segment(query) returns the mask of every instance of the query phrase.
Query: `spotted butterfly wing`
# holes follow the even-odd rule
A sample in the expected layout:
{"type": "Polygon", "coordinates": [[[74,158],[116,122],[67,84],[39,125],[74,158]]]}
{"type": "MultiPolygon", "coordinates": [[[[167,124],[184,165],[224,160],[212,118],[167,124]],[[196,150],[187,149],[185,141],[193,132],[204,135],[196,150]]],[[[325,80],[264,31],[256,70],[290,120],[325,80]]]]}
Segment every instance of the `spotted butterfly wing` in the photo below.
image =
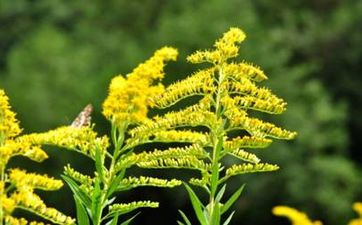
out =
{"type": "Polygon", "coordinates": [[[89,126],[91,122],[91,114],[93,110],[93,108],[91,104],[88,104],[78,115],[72,123],[71,126],[74,127],[79,128],[85,126],[89,126]]]}

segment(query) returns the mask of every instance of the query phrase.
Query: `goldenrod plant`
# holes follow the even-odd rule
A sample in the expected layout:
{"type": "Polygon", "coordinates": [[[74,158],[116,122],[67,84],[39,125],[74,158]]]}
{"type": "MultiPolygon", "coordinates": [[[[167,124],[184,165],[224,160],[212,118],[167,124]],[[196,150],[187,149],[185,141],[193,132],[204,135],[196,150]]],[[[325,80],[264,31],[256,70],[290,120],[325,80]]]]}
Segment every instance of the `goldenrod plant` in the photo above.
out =
{"type": "MultiPolygon", "coordinates": [[[[237,28],[232,28],[216,41],[212,50],[204,51],[198,51],[187,57],[188,61],[195,64],[206,63],[211,64],[210,67],[200,70],[185,79],[170,85],[160,94],[152,97],[152,104],[158,109],[166,109],[192,96],[200,97],[198,102],[183,109],[169,112],[163,115],[158,115],[142,124],[135,127],[129,132],[131,136],[126,142],[128,147],[151,142],[180,143],[180,147],[174,147],[164,150],[156,150],[151,154],[145,154],[137,165],[144,168],[166,168],[187,169],[199,171],[201,176],[192,178],[188,183],[194,186],[200,187],[207,193],[208,199],[203,201],[191,186],[185,183],[196,217],[201,225],[228,225],[235,211],[231,212],[222,222],[222,217],[239,197],[243,189],[243,184],[228,200],[223,197],[226,187],[226,183],[230,177],[250,173],[275,171],[280,167],[276,165],[262,162],[255,154],[245,149],[265,148],[272,143],[272,138],[281,139],[293,139],[297,133],[280,128],[273,124],[250,116],[254,110],[271,114],[280,114],[285,111],[286,102],[272,93],[269,89],[257,86],[257,83],[267,79],[263,71],[258,67],[246,62],[238,62],[233,59],[238,56],[239,44],[246,38],[244,32],[237,28]],[[235,160],[227,162],[227,158],[235,160]]],[[[191,225],[189,218],[180,210],[183,221],[177,223],[191,225]]]]}
{"type": "Polygon", "coordinates": [[[30,221],[24,218],[18,218],[13,215],[14,211],[19,209],[27,211],[55,224],[62,224],[66,225],[75,224],[75,220],[65,215],[54,208],[49,208],[35,192],[36,189],[47,191],[52,191],[57,190],[63,186],[63,181],[46,176],[34,173],[30,173],[18,168],[6,168],[10,159],[15,156],[23,156],[37,162],[41,162],[49,157],[41,148],[40,143],[33,144],[27,137],[29,135],[20,135],[21,129],[15,114],[11,109],[8,98],[5,93],[4,90],[0,89],[0,178],[0,225],[24,225],[28,224],[35,225],[40,225],[44,222],[30,221]]]}
{"type": "MultiPolygon", "coordinates": [[[[273,214],[277,216],[282,216],[288,218],[292,224],[293,225],[322,225],[324,224],[320,221],[312,221],[308,216],[308,215],[291,207],[285,206],[277,206],[272,209],[273,214]]],[[[353,219],[347,224],[350,225],[362,225],[362,204],[361,202],[357,202],[353,204],[353,209],[355,210],[359,217],[355,219],[353,219]]]]}
{"type": "Polygon", "coordinates": [[[182,183],[175,179],[169,180],[145,176],[135,177],[126,173],[127,169],[133,166],[142,159],[147,158],[148,153],[141,153],[137,154],[133,152],[134,148],[141,143],[128,142],[128,131],[130,127],[145,123],[149,120],[147,116],[148,108],[154,104],[150,100],[151,96],[160,94],[165,88],[159,82],[164,76],[163,69],[166,61],[175,60],[177,55],[177,50],[170,47],[164,47],[154,53],[151,58],[137,67],[130,73],[125,76],[118,75],[112,79],[109,88],[109,93],[103,104],[103,114],[111,123],[110,142],[107,136],[98,137],[97,133],[93,130],[94,126],[90,121],[91,106],[87,105],[71,125],[62,127],[43,133],[28,135],[27,139],[34,143],[43,143],[68,149],[82,154],[94,161],[94,174],[86,175],[77,171],[69,165],[65,166],[64,179],[72,190],[76,206],[78,225],[94,225],[105,224],[109,225],[128,224],[139,214],[135,213],[122,221],[118,217],[143,207],[157,208],[160,203],[146,200],[123,203],[117,202],[116,195],[134,188],[145,186],[164,187],[174,187],[182,183]]]}

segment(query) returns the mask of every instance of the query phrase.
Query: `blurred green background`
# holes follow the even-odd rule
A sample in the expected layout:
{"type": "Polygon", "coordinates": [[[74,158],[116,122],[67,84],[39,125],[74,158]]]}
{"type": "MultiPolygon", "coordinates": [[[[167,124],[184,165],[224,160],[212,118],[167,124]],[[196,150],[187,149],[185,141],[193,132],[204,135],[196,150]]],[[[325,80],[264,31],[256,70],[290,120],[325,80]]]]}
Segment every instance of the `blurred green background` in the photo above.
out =
{"type": "MultiPolygon", "coordinates": [[[[87,103],[95,105],[94,120],[100,133],[108,133],[109,125],[101,114],[101,104],[107,94],[108,83],[114,75],[127,73],[150,56],[157,49],[165,45],[173,46],[179,49],[180,53],[178,62],[167,65],[166,84],[185,77],[198,67],[187,63],[185,57],[197,49],[210,48],[216,38],[233,26],[241,27],[247,34],[247,40],[242,44],[240,58],[258,64],[270,78],[264,84],[289,103],[287,112],[279,116],[265,118],[291,130],[297,130],[299,135],[295,141],[289,142],[275,141],[271,148],[257,153],[265,161],[280,164],[281,171],[234,178],[229,186],[230,192],[243,183],[247,183],[246,189],[237,205],[237,211],[232,224],[256,225],[275,224],[288,224],[285,219],[273,217],[270,209],[275,205],[286,204],[304,210],[313,218],[317,218],[330,225],[346,224],[354,215],[351,206],[354,201],[362,201],[362,140],[360,136],[362,132],[362,78],[362,1],[344,0],[277,0],[273,1],[263,0],[182,0],[135,0],[131,1],[115,0],[75,0],[71,1],[51,0],[0,0],[0,87],[5,89],[26,133],[44,131],[70,122],[87,103]]],[[[176,224],[178,207],[191,214],[191,209],[184,189],[180,187],[174,190],[140,189],[121,197],[124,201],[148,198],[161,201],[161,209],[144,210],[135,224],[176,224]]],[[[90,171],[92,165],[79,155],[57,149],[49,148],[51,158],[41,165],[24,160],[16,161],[36,171],[42,171],[58,177],[64,165],[70,162],[79,170],[90,171]]],[[[69,189],[64,188],[61,193],[46,194],[49,205],[56,206],[69,214],[74,215],[73,201],[69,189]]]]}

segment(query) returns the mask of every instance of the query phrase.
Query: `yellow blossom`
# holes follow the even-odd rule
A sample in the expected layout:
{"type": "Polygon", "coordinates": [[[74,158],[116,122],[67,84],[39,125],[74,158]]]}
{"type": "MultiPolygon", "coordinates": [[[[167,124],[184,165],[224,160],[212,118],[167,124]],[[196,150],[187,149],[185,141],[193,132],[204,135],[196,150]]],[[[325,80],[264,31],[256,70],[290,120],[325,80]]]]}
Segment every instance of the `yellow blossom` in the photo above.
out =
{"type": "Polygon", "coordinates": [[[177,55],[177,50],[169,47],[165,47],[155,52],[155,54],[148,60],[141,64],[130,73],[125,78],[120,75],[113,78],[109,88],[109,94],[103,104],[103,114],[108,119],[119,126],[125,123],[138,123],[145,120],[148,112],[148,107],[153,106],[153,104],[150,97],[160,94],[164,89],[162,84],[154,85],[153,82],[164,77],[163,69],[165,65],[165,61],[171,60],[175,60],[177,55]]]}
{"type": "Polygon", "coordinates": [[[310,220],[306,214],[295,209],[290,207],[284,206],[275,206],[272,211],[274,215],[287,217],[292,223],[292,225],[322,225],[322,222],[318,221],[313,222],[313,221],[310,220]]]}
{"type": "Polygon", "coordinates": [[[95,151],[98,147],[104,153],[109,145],[108,138],[105,136],[101,137],[97,137],[97,133],[90,127],[81,127],[64,126],[42,133],[36,133],[22,136],[21,140],[29,142],[33,144],[49,145],[53,145],[77,151],[88,156],[93,158],[95,155],[95,151]]]}
{"type": "Polygon", "coordinates": [[[38,196],[29,189],[28,190],[24,188],[20,191],[14,193],[11,197],[16,203],[18,205],[22,208],[24,208],[46,219],[58,224],[64,224],[66,225],[75,224],[75,220],[71,218],[66,216],[57,210],[53,208],[48,208],[40,198],[39,196],[38,196]]]}
{"type": "Polygon", "coordinates": [[[0,90],[0,145],[5,140],[16,136],[20,134],[21,130],[19,126],[19,123],[15,117],[16,113],[12,112],[9,104],[8,98],[5,94],[4,90],[0,90]]]}
{"type": "Polygon", "coordinates": [[[46,176],[33,173],[28,173],[19,169],[10,169],[7,175],[6,168],[8,162],[12,157],[20,155],[28,158],[34,161],[41,162],[49,156],[41,149],[41,145],[44,144],[44,140],[35,139],[36,134],[18,136],[21,131],[19,124],[15,117],[15,113],[10,110],[8,99],[4,91],[0,89],[0,171],[1,175],[0,186],[0,220],[5,221],[5,224],[12,225],[24,225],[28,224],[35,225],[43,225],[44,223],[35,221],[29,222],[23,218],[16,218],[12,216],[13,211],[17,208],[31,212],[51,221],[58,224],[74,224],[74,220],[64,215],[55,209],[47,208],[39,196],[33,193],[34,189],[51,190],[57,190],[63,185],[62,181],[51,178],[46,176]]]}
{"type": "Polygon", "coordinates": [[[33,173],[27,173],[23,170],[17,169],[11,169],[9,175],[9,177],[12,183],[16,185],[19,189],[21,189],[25,187],[29,187],[33,189],[52,190],[57,190],[63,186],[63,182],[61,180],[57,180],[53,178],[51,178],[45,175],[41,175],[33,173]]]}
{"type": "Polygon", "coordinates": [[[359,218],[351,220],[348,224],[349,225],[362,225],[362,202],[357,202],[353,204],[353,208],[357,213],[359,217],[359,218]]]}

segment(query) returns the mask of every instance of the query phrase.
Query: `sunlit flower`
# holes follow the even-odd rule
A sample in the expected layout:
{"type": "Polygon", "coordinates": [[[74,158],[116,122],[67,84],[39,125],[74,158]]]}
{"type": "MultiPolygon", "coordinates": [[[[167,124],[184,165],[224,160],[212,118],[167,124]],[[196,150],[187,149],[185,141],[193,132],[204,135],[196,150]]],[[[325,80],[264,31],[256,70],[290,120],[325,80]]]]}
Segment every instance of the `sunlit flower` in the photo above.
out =
{"type": "Polygon", "coordinates": [[[0,144],[2,144],[6,139],[14,137],[18,135],[21,131],[18,120],[15,117],[16,114],[12,111],[11,110],[9,103],[8,98],[5,94],[4,90],[0,90],[0,144]]]}
{"type": "Polygon", "coordinates": [[[141,64],[130,73],[125,78],[120,75],[113,78],[109,88],[109,94],[103,104],[103,113],[105,117],[119,126],[125,123],[139,123],[146,119],[148,108],[154,104],[150,101],[150,97],[161,93],[164,89],[161,84],[154,85],[155,81],[163,78],[164,74],[163,70],[166,61],[172,60],[176,60],[177,50],[169,47],[165,47],[155,52],[156,53],[148,60],[141,64]]]}

